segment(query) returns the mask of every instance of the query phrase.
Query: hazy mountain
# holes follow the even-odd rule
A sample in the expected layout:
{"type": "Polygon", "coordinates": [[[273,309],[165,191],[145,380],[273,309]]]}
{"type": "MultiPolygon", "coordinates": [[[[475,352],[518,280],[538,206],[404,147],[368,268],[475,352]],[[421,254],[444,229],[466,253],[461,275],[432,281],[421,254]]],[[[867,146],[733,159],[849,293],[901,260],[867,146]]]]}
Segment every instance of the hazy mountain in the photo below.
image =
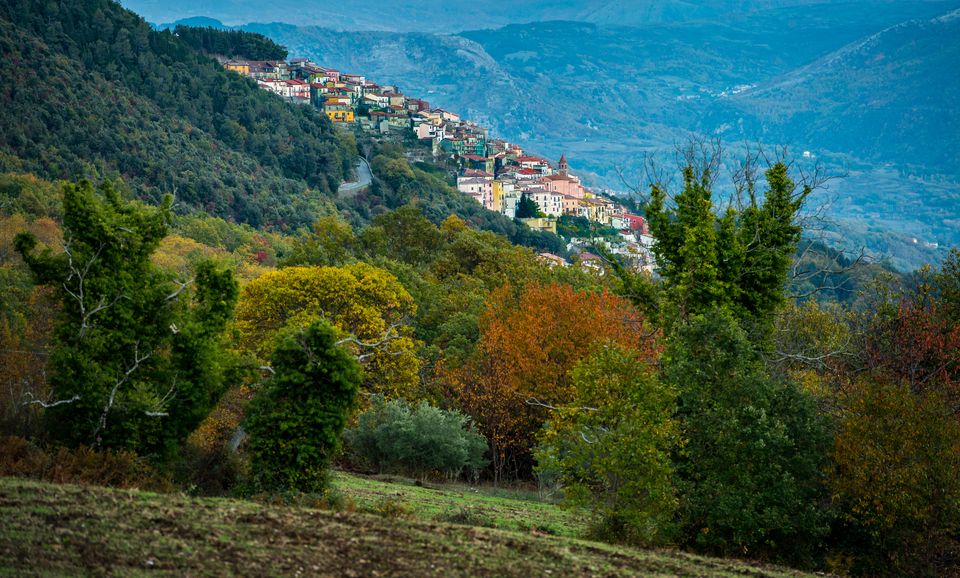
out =
{"type": "Polygon", "coordinates": [[[124,0],[123,4],[153,22],[167,22],[191,16],[206,16],[219,19],[228,24],[252,22],[283,22],[349,30],[408,31],[441,33],[548,20],[572,20],[603,24],[633,25],[724,18],[732,14],[747,14],[772,8],[816,3],[823,0],[489,0],[483,2],[453,2],[442,0],[395,0],[389,3],[378,0],[354,0],[348,3],[325,0],[274,0],[268,3],[251,0],[124,0]]]}
{"type": "Polygon", "coordinates": [[[960,4],[956,2],[863,2],[789,6],[711,20],[636,26],[618,26],[566,21],[539,22],[449,34],[333,31],[327,28],[255,23],[244,27],[268,35],[298,54],[392,84],[481,121],[503,136],[555,157],[566,151],[576,169],[594,174],[593,182],[623,189],[618,170],[635,177],[645,154],[668,156],[688,132],[722,136],[733,148],[744,142],[791,146],[796,154],[807,150],[836,174],[847,174],[818,200],[833,200],[833,214],[843,220],[849,238],[895,257],[901,266],[936,257],[925,244],[960,245],[960,156],[960,102],[960,42],[960,21],[953,12],[960,4]]]}

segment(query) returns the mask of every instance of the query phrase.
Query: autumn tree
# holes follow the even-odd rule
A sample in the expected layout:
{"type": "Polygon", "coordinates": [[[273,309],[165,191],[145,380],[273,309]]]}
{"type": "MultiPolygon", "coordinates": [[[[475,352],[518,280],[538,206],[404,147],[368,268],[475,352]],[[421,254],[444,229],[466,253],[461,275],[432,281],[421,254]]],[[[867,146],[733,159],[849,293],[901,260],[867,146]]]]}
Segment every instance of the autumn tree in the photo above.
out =
{"type": "Polygon", "coordinates": [[[208,261],[197,264],[194,278],[177,281],[151,264],[150,257],[166,234],[171,200],[156,208],[122,200],[108,182],[97,193],[88,181],[63,186],[63,233],[62,252],[36,251],[37,239],[27,232],[16,237],[16,247],[38,282],[52,287],[61,305],[50,362],[51,399],[31,398],[24,402],[44,406],[50,435],[65,443],[130,449],[167,456],[208,413],[223,391],[220,341],[223,330],[232,313],[238,289],[231,272],[208,261]]]}
{"type": "Polygon", "coordinates": [[[606,292],[578,292],[569,286],[530,284],[520,289],[507,285],[490,294],[480,325],[480,339],[469,361],[461,368],[448,368],[444,375],[450,388],[450,396],[475,419],[490,443],[495,475],[501,476],[509,463],[519,469],[529,469],[531,451],[538,431],[549,415],[549,406],[567,405],[575,398],[576,390],[570,378],[570,371],[601,342],[612,342],[640,353],[640,359],[649,360],[655,358],[656,348],[651,329],[627,302],[606,292]]]}
{"type": "Polygon", "coordinates": [[[960,327],[957,322],[958,252],[951,253],[939,272],[925,268],[915,273],[915,285],[907,291],[878,282],[866,301],[869,307],[853,317],[852,330],[856,345],[855,355],[850,355],[844,371],[831,379],[830,402],[838,423],[831,473],[831,487],[843,524],[837,533],[838,551],[850,565],[839,570],[872,575],[944,575],[960,567],[960,507],[960,460],[960,327]]]}
{"type": "Polygon", "coordinates": [[[840,393],[839,430],[834,444],[831,489],[841,513],[842,526],[837,534],[838,550],[850,558],[852,563],[843,570],[857,574],[897,576],[910,575],[945,575],[960,563],[957,537],[960,521],[960,423],[942,395],[937,392],[915,393],[906,381],[886,381],[883,377],[865,376],[840,393]]]}
{"type": "Polygon", "coordinates": [[[417,310],[407,290],[389,272],[364,263],[358,263],[341,267],[291,267],[266,273],[243,288],[237,310],[237,326],[242,347],[265,360],[272,348],[274,339],[281,330],[308,326],[318,319],[324,319],[339,330],[342,338],[353,338],[346,346],[353,348],[362,361],[365,390],[393,397],[414,396],[418,380],[418,361],[415,354],[415,345],[406,324],[417,310]]]}

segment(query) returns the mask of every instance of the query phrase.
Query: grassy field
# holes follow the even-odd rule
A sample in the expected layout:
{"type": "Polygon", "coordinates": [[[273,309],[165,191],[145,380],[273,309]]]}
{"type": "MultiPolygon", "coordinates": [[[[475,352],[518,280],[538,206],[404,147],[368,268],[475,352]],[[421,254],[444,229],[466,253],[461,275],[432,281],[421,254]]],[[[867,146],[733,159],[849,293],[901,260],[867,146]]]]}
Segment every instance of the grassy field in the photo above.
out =
{"type": "Polygon", "coordinates": [[[583,512],[573,512],[563,509],[557,504],[542,501],[536,492],[485,486],[475,487],[457,484],[435,484],[419,485],[410,480],[393,477],[365,477],[339,472],[334,476],[334,486],[357,510],[436,522],[452,523],[571,537],[583,537],[586,519],[583,512]]]}
{"type": "MultiPolygon", "coordinates": [[[[203,498],[54,484],[0,477],[0,576],[110,575],[115,576],[161,575],[330,576],[698,576],[805,576],[799,572],[736,561],[704,558],[676,552],[634,550],[529,531],[523,532],[456,525],[362,513],[335,512],[296,506],[273,506],[239,500],[203,498]]],[[[364,494],[376,501],[376,481],[339,477],[340,491],[364,494]]],[[[408,508],[430,513],[432,501],[416,491],[402,488],[408,508]]],[[[493,498],[489,506],[507,521],[512,514],[506,498],[493,498]]],[[[528,506],[528,501],[519,500],[518,511],[528,506]]],[[[472,504],[465,496],[453,499],[472,504]]]]}

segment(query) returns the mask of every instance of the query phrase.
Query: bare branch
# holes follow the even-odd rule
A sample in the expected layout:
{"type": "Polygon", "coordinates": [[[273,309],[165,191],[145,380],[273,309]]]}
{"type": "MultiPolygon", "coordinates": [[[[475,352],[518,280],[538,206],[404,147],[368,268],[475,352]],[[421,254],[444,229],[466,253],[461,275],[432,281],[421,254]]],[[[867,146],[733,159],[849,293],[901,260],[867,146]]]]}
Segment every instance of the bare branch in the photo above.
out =
{"type": "Polygon", "coordinates": [[[134,344],[134,362],[115,383],[111,391],[93,435],[94,440],[93,447],[98,447],[100,443],[99,433],[106,427],[107,417],[114,403],[116,395],[121,386],[125,384],[133,373],[139,368],[141,363],[150,357],[151,353],[140,355],[139,350],[139,342],[134,344]]]}
{"type": "Polygon", "coordinates": [[[74,395],[72,398],[60,400],[53,402],[46,402],[40,399],[36,399],[32,392],[25,392],[24,397],[34,398],[23,402],[22,403],[23,406],[32,405],[38,405],[46,409],[58,406],[75,402],[82,398],[78,395],[74,395]]]}
{"type": "Polygon", "coordinates": [[[189,281],[179,283],[179,288],[165,298],[165,301],[168,302],[176,299],[193,281],[189,279],[189,281]]]}
{"type": "Polygon", "coordinates": [[[546,408],[547,409],[559,411],[564,410],[570,410],[594,412],[600,411],[598,408],[582,406],[560,407],[554,406],[543,402],[535,398],[529,398],[524,402],[528,405],[546,408]]]}
{"type": "Polygon", "coordinates": [[[116,304],[124,295],[117,295],[113,300],[108,302],[106,296],[101,296],[96,306],[91,309],[88,308],[85,286],[87,276],[91,268],[98,258],[104,247],[103,242],[95,253],[81,269],[75,262],[71,246],[72,240],[68,239],[62,244],[64,253],[67,257],[69,274],[63,285],[64,291],[77,302],[80,312],[81,322],[78,337],[83,338],[91,326],[91,320],[94,315],[116,304]],[[76,286],[73,290],[68,284],[75,280],[76,286]]]}

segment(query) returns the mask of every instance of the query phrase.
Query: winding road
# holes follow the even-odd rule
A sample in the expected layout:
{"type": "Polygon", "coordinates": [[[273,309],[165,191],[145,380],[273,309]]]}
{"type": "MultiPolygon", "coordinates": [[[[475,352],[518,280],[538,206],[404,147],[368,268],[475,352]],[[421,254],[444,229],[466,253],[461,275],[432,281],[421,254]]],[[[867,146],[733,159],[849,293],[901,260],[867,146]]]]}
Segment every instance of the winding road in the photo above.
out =
{"type": "Polygon", "coordinates": [[[352,197],[361,190],[369,186],[372,181],[372,173],[368,161],[363,157],[359,157],[359,161],[357,165],[357,172],[360,180],[353,182],[345,182],[341,184],[338,190],[338,196],[342,198],[348,198],[352,197]]]}

